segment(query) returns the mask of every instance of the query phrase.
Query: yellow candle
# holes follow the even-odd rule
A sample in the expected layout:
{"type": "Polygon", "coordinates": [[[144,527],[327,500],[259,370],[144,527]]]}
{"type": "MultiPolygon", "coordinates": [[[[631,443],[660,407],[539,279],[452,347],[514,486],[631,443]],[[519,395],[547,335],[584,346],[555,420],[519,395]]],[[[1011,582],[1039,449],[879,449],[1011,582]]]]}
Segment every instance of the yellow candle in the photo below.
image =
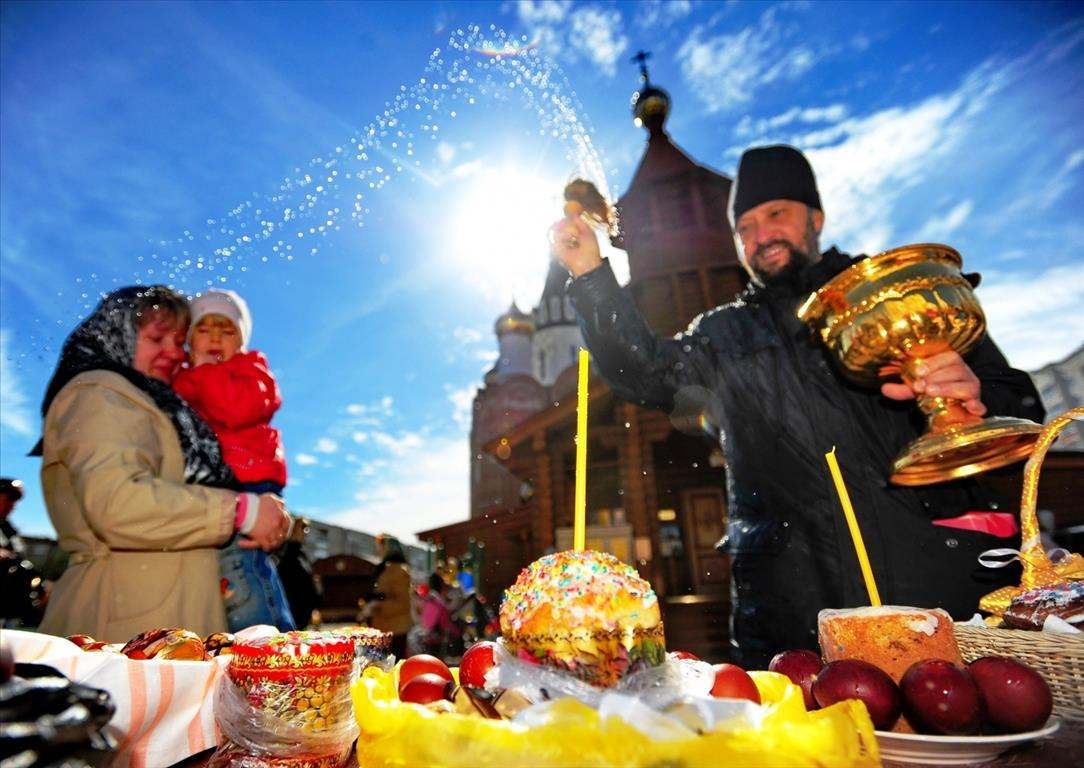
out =
{"type": "Polygon", "coordinates": [[[825,455],[853,541],[859,563],[872,606],[880,606],[881,602],[859,526],[835,455],[835,446],[831,451],[825,455]]]}
{"type": "Polygon", "coordinates": [[[588,405],[589,360],[588,351],[580,347],[579,354],[577,416],[575,489],[574,508],[574,529],[573,544],[575,552],[585,550],[586,532],[587,415],[588,405]]]}

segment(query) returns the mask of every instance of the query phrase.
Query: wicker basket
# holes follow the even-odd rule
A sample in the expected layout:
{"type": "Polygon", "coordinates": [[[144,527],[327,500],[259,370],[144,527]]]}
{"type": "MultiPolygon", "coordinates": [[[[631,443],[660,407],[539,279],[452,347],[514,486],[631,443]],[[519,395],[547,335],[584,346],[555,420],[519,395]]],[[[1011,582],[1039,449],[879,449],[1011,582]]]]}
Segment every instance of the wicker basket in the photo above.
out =
{"type": "MultiPolygon", "coordinates": [[[[1084,720],[1084,634],[1063,634],[1035,631],[994,628],[957,624],[955,629],[962,657],[967,663],[986,655],[1010,656],[1036,669],[1048,683],[1053,695],[1055,711],[1066,719],[1084,720]]],[[[1075,408],[1050,421],[1039,437],[1032,456],[1025,469],[1021,506],[1021,526],[1024,542],[1021,553],[1024,569],[1021,587],[1026,589],[1051,583],[1059,577],[1051,573],[1053,567],[1043,551],[1039,541],[1036,508],[1039,473],[1048,448],[1060,431],[1075,418],[1084,418],[1084,408],[1075,408]]]]}
{"type": "Polygon", "coordinates": [[[957,624],[955,630],[962,657],[968,663],[980,657],[989,655],[1010,656],[1030,666],[1040,673],[1050,686],[1053,695],[1055,712],[1066,719],[1084,720],[1084,635],[1066,635],[1035,631],[991,628],[957,624]]]}

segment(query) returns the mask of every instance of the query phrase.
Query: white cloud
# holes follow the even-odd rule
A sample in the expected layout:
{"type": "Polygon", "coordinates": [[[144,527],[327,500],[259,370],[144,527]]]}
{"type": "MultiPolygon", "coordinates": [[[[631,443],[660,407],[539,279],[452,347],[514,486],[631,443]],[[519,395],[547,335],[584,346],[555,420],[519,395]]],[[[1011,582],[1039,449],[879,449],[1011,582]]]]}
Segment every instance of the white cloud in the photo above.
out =
{"type": "Polygon", "coordinates": [[[1052,45],[1044,46],[1045,63],[1054,63],[1064,58],[1077,46],[1084,43],[1084,24],[1078,19],[1066,25],[1066,33],[1061,40],[1054,41],[1052,45]]]}
{"type": "Polygon", "coordinates": [[[370,436],[375,445],[397,459],[401,459],[422,447],[426,442],[425,436],[419,432],[401,432],[395,435],[387,432],[370,432],[370,436]]]}
{"type": "Polygon", "coordinates": [[[315,447],[315,451],[326,454],[333,454],[338,450],[339,446],[338,442],[328,437],[321,437],[316,442],[315,447]]]}
{"type": "Polygon", "coordinates": [[[821,107],[800,108],[794,107],[781,114],[768,118],[753,120],[751,116],[745,115],[734,128],[735,134],[740,137],[760,136],[795,123],[805,123],[809,124],[824,123],[837,123],[846,117],[848,113],[847,106],[838,103],[821,107]]]}
{"type": "Polygon", "coordinates": [[[464,360],[471,361],[480,361],[486,364],[492,364],[499,355],[497,343],[490,329],[480,329],[461,327],[453,328],[452,335],[454,342],[445,346],[444,355],[447,362],[454,363],[464,360]]]}
{"type": "Polygon", "coordinates": [[[344,408],[345,412],[350,418],[344,421],[350,427],[364,426],[379,426],[394,414],[394,401],[391,395],[387,395],[378,400],[367,404],[363,403],[350,403],[344,408]]]}
{"type": "MultiPolygon", "coordinates": [[[[1009,61],[994,57],[972,70],[955,89],[935,94],[915,103],[892,107],[861,117],[853,116],[804,135],[770,136],[804,148],[816,170],[827,219],[824,242],[840,242],[853,252],[875,252],[913,237],[918,228],[899,220],[900,205],[905,196],[916,197],[918,186],[959,182],[950,169],[966,167],[998,135],[993,125],[1004,123],[1004,130],[1017,130],[1022,118],[1034,109],[1034,100],[1023,85],[1030,80],[1050,80],[1054,75],[1046,65],[1045,53],[1068,39],[1073,46],[1080,43],[1073,24],[1057,29],[1025,55],[1009,61]]],[[[1029,162],[1005,180],[1019,179],[1018,188],[1009,204],[998,206],[996,219],[1003,223],[1018,214],[1046,212],[1072,188],[1084,158],[1077,141],[1060,163],[1031,152],[1029,162]],[[1026,174],[1032,166],[1046,170],[1038,179],[1026,174]]],[[[974,209],[984,210],[981,200],[974,209]]]]}
{"type": "Polygon", "coordinates": [[[295,462],[301,466],[309,466],[316,465],[320,462],[315,456],[305,453],[299,453],[295,455],[295,462]]]}
{"type": "Polygon", "coordinates": [[[573,8],[570,2],[520,0],[516,7],[518,17],[544,49],[553,55],[566,55],[572,62],[585,61],[594,64],[602,74],[612,77],[616,72],[616,63],[628,46],[628,39],[623,33],[623,17],[616,8],[603,8],[595,5],[573,8]]]}
{"type": "Polygon", "coordinates": [[[616,65],[619,58],[628,46],[628,39],[622,32],[622,18],[620,12],[615,9],[603,9],[591,7],[575,10],[571,16],[568,36],[571,46],[585,59],[595,64],[608,76],[613,76],[616,72],[616,65]]]}
{"type": "Polygon", "coordinates": [[[1023,185],[1022,193],[1018,195],[1014,201],[1001,212],[1002,217],[1020,214],[1034,215],[1046,212],[1071,189],[1078,169],[1084,161],[1084,149],[1078,149],[1071,152],[1047,177],[1038,183],[1023,185]]]}
{"type": "Polygon", "coordinates": [[[914,239],[918,241],[947,242],[950,236],[963,224],[967,221],[974,207],[972,200],[968,199],[959,203],[943,215],[933,217],[923,225],[914,239]]]}
{"type": "Polygon", "coordinates": [[[712,112],[727,110],[749,102],[757,90],[778,80],[794,80],[813,67],[821,57],[807,46],[793,41],[793,30],[778,21],[777,9],[773,7],[764,12],[756,24],[732,34],[710,35],[709,25],[697,26],[676,54],[683,76],[690,87],[712,112]]]}
{"type": "Polygon", "coordinates": [[[662,28],[667,28],[675,22],[687,16],[692,10],[692,3],[688,0],[645,0],[638,4],[639,13],[636,18],[636,25],[644,29],[655,30],[662,28]]]}
{"type": "Polygon", "coordinates": [[[534,25],[555,24],[564,20],[568,13],[572,0],[520,0],[517,4],[517,10],[520,20],[527,24],[534,25]]]}
{"type": "Polygon", "coordinates": [[[11,359],[8,330],[0,330],[0,366],[3,370],[0,374],[0,426],[22,435],[31,435],[35,430],[36,419],[26,396],[22,389],[21,381],[11,359]]]}
{"type": "Polygon", "coordinates": [[[970,75],[955,91],[932,96],[914,105],[888,108],[864,117],[849,117],[827,128],[788,138],[789,142],[804,148],[815,170],[826,213],[826,227],[822,243],[840,242],[853,252],[875,253],[891,245],[896,234],[892,213],[903,194],[915,187],[939,166],[951,152],[957,149],[994,93],[1002,88],[1008,76],[1007,68],[999,69],[983,66],[970,75]]]}
{"type": "Polygon", "coordinates": [[[452,416],[455,423],[465,430],[469,430],[472,422],[474,398],[478,387],[473,383],[457,389],[446,384],[445,389],[448,400],[453,404],[453,412],[452,416]]]}
{"type": "Polygon", "coordinates": [[[450,164],[455,157],[456,151],[452,145],[442,140],[437,146],[436,153],[439,160],[444,164],[450,164]]]}
{"type": "Polygon", "coordinates": [[[371,462],[359,472],[361,484],[356,496],[356,507],[329,516],[332,522],[361,530],[385,530],[408,542],[416,541],[415,535],[418,531],[466,519],[469,515],[469,446],[465,435],[431,438],[405,447],[395,461],[371,462]]]}
{"type": "Polygon", "coordinates": [[[1033,269],[1014,272],[986,272],[977,294],[985,312],[990,333],[1013,366],[1027,370],[1034,370],[1052,361],[1062,359],[1084,343],[1084,274],[1078,265],[1061,265],[1036,273],[1033,269]],[[1042,300],[1022,301],[1021,286],[1026,286],[1028,294],[1042,300]]]}
{"type": "Polygon", "coordinates": [[[471,177],[481,172],[485,168],[481,159],[475,159],[457,165],[450,170],[449,175],[452,179],[462,179],[471,177]]]}
{"type": "Polygon", "coordinates": [[[456,327],[453,331],[453,336],[458,343],[463,344],[474,344],[480,342],[483,338],[483,333],[476,329],[461,327],[456,327]]]}
{"type": "Polygon", "coordinates": [[[859,33],[852,38],[850,42],[852,48],[860,52],[867,50],[872,44],[872,42],[870,38],[864,34],[859,33]]]}

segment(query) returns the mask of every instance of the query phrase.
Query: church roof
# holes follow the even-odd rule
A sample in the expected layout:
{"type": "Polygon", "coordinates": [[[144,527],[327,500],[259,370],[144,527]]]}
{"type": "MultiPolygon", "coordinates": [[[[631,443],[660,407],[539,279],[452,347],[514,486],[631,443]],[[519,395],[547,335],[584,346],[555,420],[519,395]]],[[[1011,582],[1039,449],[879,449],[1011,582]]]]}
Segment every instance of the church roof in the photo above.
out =
{"type": "Polygon", "coordinates": [[[625,204],[639,193],[650,189],[655,182],[685,173],[703,174],[718,179],[720,183],[729,186],[730,178],[706,166],[696,162],[671,140],[666,132],[661,130],[650,135],[647,148],[634,174],[628,189],[618,202],[619,206],[625,204]]]}
{"type": "Polygon", "coordinates": [[[555,261],[551,260],[543,292],[535,311],[535,326],[536,330],[559,325],[576,325],[576,319],[570,307],[566,307],[566,285],[570,275],[566,269],[555,261]],[[558,299],[555,305],[552,299],[558,299]],[[557,312],[553,311],[556,306],[557,312]]]}

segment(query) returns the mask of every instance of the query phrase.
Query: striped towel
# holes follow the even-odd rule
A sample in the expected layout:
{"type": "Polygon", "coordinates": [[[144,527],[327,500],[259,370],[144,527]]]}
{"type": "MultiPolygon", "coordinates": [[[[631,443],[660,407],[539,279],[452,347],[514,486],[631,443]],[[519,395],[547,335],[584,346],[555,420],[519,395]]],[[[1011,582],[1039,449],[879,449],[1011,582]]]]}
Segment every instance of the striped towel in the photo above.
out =
{"type": "Polygon", "coordinates": [[[0,635],[0,643],[11,651],[17,663],[37,663],[52,666],[76,682],[108,691],[116,704],[116,713],[107,727],[118,743],[118,755],[112,766],[136,768],[163,768],[217,745],[219,734],[213,715],[214,685],[224,670],[228,656],[214,661],[133,660],[119,654],[84,651],[66,639],[43,634],[5,629],[0,635]]]}

